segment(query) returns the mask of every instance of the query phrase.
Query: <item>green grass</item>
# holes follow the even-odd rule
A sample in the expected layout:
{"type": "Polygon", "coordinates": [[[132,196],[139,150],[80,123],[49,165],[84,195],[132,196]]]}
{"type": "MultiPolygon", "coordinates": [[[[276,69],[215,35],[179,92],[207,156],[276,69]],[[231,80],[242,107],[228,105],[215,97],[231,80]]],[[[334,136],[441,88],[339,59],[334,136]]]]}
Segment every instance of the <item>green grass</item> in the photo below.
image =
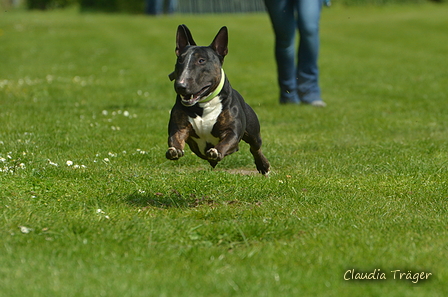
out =
{"type": "Polygon", "coordinates": [[[186,16],[149,18],[143,16],[80,14],[70,11],[39,12],[5,11],[0,12],[0,288],[3,296],[395,296],[446,296],[448,272],[447,201],[448,120],[446,59],[447,5],[423,5],[345,8],[337,5],[323,11],[321,27],[321,83],[327,109],[278,105],[272,32],[265,14],[186,16]],[[208,163],[188,153],[176,163],[165,159],[168,113],[174,101],[174,92],[167,76],[174,68],[174,36],[179,23],[188,24],[198,44],[209,44],[222,24],[230,28],[229,54],[224,65],[231,82],[254,108],[261,121],[265,153],[274,169],[269,179],[256,174],[237,174],[256,171],[246,144],[212,170],[208,163]],[[387,281],[344,281],[343,275],[349,269],[370,273],[376,268],[387,274],[387,281]],[[408,280],[394,280],[392,270],[433,273],[428,281],[413,284],[408,280]]]}

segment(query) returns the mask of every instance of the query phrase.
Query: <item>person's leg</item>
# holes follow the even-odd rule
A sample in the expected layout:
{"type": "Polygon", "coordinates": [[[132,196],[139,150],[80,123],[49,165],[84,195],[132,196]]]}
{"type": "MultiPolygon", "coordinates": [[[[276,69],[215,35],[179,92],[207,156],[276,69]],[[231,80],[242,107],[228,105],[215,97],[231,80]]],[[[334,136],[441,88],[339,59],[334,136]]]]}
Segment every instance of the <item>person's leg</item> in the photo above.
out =
{"type": "Polygon", "coordinates": [[[163,13],[163,0],[146,0],[146,13],[152,15],[158,15],[162,13],[163,13]]]}
{"type": "Polygon", "coordinates": [[[173,14],[175,12],[177,4],[177,0],[168,0],[167,3],[167,14],[173,14]]]}
{"type": "Polygon", "coordinates": [[[300,100],[307,103],[311,103],[315,101],[322,101],[321,97],[321,93],[319,85],[318,57],[319,51],[319,24],[322,5],[322,1],[312,0],[295,0],[297,13],[297,26],[299,31],[300,37],[298,55],[297,74],[297,83],[300,100]]]}
{"type": "Polygon", "coordinates": [[[278,82],[280,89],[280,103],[299,103],[299,99],[297,93],[295,58],[295,46],[296,24],[294,14],[293,0],[265,0],[265,4],[270,17],[275,36],[275,55],[277,66],[278,82]]]}

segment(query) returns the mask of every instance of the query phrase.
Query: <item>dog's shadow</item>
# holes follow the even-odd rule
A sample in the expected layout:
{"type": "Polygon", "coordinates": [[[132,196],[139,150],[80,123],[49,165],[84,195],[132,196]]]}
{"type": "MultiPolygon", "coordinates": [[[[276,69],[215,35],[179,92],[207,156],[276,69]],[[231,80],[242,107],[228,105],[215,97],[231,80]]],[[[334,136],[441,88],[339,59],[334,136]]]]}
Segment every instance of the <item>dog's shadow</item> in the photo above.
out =
{"type": "Polygon", "coordinates": [[[154,207],[163,209],[170,208],[191,208],[196,207],[202,205],[211,205],[215,203],[215,201],[206,196],[198,197],[194,194],[192,194],[185,196],[180,194],[177,190],[173,189],[168,193],[148,193],[141,191],[137,191],[130,194],[126,199],[126,201],[129,205],[143,209],[154,207]]]}

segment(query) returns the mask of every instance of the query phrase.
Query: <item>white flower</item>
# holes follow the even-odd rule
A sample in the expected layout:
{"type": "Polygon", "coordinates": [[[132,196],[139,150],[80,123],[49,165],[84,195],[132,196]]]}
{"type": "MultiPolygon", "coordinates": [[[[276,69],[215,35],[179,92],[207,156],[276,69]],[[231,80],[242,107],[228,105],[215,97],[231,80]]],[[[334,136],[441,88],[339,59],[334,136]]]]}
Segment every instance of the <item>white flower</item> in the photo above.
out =
{"type": "Polygon", "coordinates": [[[21,232],[25,234],[26,234],[30,233],[33,229],[23,226],[19,226],[21,232]]]}
{"type": "Polygon", "coordinates": [[[69,160],[67,161],[66,162],[67,167],[68,166],[72,166],[73,164],[73,162],[69,160]]]}
{"type": "Polygon", "coordinates": [[[107,110],[103,110],[102,113],[104,116],[108,115],[108,111],[107,110]]]}
{"type": "Polygon", "coordinates": [[[126,118],[127,117],[129,116],[129,112],[128,111],[124,111],[123,114],[126,118]]]}
{"type": "Polygon", "coordinates": [[[104,218],[109,219],[111,218],[107,215],[106,214],[102,209],[97,209],[96,212],[98,214],[103,214],[104,216],[104,218]]]}
{"type": "Polygon", "coordinates": [[[5,158],[1,157],[0,158],[0,162],[5,162],[7,160],[5,158]]]}
{"type": "Polygon", "coordinates": [[[109,158],[104,158],[103,160],[106,162],[110,162],[109,158]]]}
{"type": "Polygon", "coordinates": [[[56,166],[57,168],[58,164],[56,163],[55,163],[48,159],[49,164],[53,166],[56,166]]]}

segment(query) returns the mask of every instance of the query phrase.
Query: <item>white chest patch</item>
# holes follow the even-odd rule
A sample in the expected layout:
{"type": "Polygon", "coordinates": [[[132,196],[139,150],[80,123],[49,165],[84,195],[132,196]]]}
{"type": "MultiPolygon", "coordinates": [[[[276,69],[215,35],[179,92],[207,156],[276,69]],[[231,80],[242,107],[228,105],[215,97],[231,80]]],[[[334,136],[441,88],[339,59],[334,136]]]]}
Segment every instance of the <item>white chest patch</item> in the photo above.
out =
{"type": "Polygon", "coordinates": [[[194,138],[195,142],[197,143],[198,147],[203,154],[205,154],[206,143],[209,143],[215,145],[219,142],[219,139],[213,136],[211,132],[222,110],[222,105],[219,96],[217,96],[210,101],[203,103],[197,103],[203,108],[203,112],[202,116],[197,116],[194,118],[189,117],[189,121],[199,138],[194,138]]]}

